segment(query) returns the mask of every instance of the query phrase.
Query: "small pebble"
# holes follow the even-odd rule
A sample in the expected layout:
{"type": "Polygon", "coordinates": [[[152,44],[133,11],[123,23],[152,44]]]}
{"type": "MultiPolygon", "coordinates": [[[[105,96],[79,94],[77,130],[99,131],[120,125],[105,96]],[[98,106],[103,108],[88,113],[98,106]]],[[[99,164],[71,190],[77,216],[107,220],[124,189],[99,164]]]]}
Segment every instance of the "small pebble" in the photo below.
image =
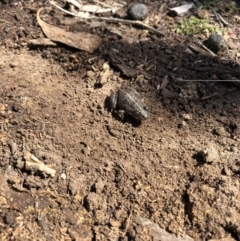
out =
{"type": "Polygon", "coordinates": [[[186,126],[187,126],[187,125],[186,121],[182,121],[178,124],[178,128],[182,128],[186,126]]]}
{"type": "Polygon", "coordinates": [[[148,15],[148,10],[145,4],[137,3],[133,3],[128,9],[128,17],[134,20],[142,20],[146,19],[146,18],[148,15]]]}
{"type": "Polygon", "coordinates": [[[226,135],[226,132],[224,127],[216,127],[218,128],[214,128],[212,131],[213,134],[218,136],[222,136],[226,135]]]}
{"type": "Polygon", "coordinates": [[[190,114],[182,114],[183,119],[186,121],[188,121],[192,119],[192,115],[190,114]]]}
{"type": "Polygon", "coordinates": [[[238,149],[237,147],[233,146],[230,147],[230,151],[233,151],[231,152],[237,153],[238,149]]]}
{"type": "Polygon", "coordinates": [[[10,151],[13,156],[14,156],[14,155],[16,152],[18,148],[16,143],[12,141],[9,143],[9,145],[10,151]]]}
{"type": "Polygon", "coordinates": [[[10,31],[9,27],[6,27],[3,29],[5,33],[8,33],[10,31]]]}
{"type": "Polygon", "coordinates": [[[114,227],[119,228],[121,225],[122,224],[118,221],[112,220],[114,219],[110,219],[110,223],[112,227],[114,227]]]}
{"type": "Polygon", "coordinates": [[[61,179],[65,180],[66,178],[66,174],[64,173],[63,172],[60,176],[61,179]]]}
{"type": "Polygon", "coordinates": [[[15,67],[19,66],[19,62],[15,61],[11,62],[13,63],[10,63],[10,67],[12,68],[16,68],[15,67]]]}

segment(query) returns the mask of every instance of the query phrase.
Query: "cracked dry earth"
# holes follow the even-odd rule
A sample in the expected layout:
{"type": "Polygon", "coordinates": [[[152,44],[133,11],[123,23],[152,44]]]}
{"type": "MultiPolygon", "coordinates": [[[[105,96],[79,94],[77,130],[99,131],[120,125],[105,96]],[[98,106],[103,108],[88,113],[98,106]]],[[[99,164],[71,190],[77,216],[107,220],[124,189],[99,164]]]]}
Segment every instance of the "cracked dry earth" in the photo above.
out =
{"type": "MultiPolygon", "coordinates": [[[[82,56],[81,69],[69,71],[64,65],[64,56],[68,59],[73,50],[49,49],[52,55],[61,56],[58,61],[46,57],[48,49],[42,52],[25,48],[9,48],[3,45],[0,48],[0,128],[0,240],[125,240],[240,240],[240,196],[239,192],[240,156],[240,95],[239,88],[226,83],[207,82],[203,83],[190,82],[174,83],[168,91],[176,94],[170,97],[157,94],[156,88],[145,80],[136,81],[119,75],[118,71],[111,66],[109,81],[100,88],[94,87],[101,70],[90,65],[92,58],[101,53],[90,55],[81,52],[75,53],[82,56]],[[128,117],[123,121],[108,111],[108,98],[110,91],[124,85],[131,85],[137,89],[149,109],[149,118],[140,124],[128,117]],[[26,168],[26,151],[56,172],[52,175],[26,168]]],[[[169,68],[169,52],[165,54],[159,42],[153,53],[147,44],[141,44],[142,53],[161,56],[161,70],[155,76],[164,77],[164,69],[169,68]]],[[[206,71],[200,73],[184,69],[179,59],[170,63],[181,65],[180,71],[187,76],[208,77],[206,71]]],[[[185,56],[185,66],[199,56],[185,56]]],[[[131,58],[139,46],[135,45],[127,57],[131,58]]],[[[115,48],[123,45],[115,41],[115,48]]],[[[215,63],[224,64],[220,61],[209,59],[215,63]]],[[[101,59],[99,66],[105,62],[101,59]]],[[[69,59],[75,59],[72,54],[69,59]]],[[[105,61],[112,58],[107,56],[105,61]]]]}

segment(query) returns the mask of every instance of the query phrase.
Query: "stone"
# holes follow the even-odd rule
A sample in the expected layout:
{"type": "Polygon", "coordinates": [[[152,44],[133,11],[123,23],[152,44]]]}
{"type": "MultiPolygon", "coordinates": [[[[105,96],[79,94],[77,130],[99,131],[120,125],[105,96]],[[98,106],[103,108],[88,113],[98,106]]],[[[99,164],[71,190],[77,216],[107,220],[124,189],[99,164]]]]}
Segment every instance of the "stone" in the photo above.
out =
{"type": "Polygon", "coordinates": [[[146,18],[148,15],[148,10],[145,4],[137,3],[133,3],[128,9],[128,17],[134,20],[142,20],[146,19],[146,18]]]}

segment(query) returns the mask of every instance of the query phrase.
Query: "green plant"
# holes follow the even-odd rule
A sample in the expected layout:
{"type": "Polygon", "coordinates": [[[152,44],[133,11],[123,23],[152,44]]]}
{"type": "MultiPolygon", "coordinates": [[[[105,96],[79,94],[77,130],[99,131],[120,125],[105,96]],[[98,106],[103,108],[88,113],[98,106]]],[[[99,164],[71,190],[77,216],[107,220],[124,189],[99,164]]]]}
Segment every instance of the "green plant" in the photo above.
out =
{"type": "Polygon", "coordinates": [[[232,4],[233,5],[230,5],[231,10],[235,12],[239,11],[238,10],[238,7],[236,5],[232,4]]]}
{"type": "Polygon", "coordinates": [[[220,29],[214,26],[210,23],[208,19],[199,19],[195,17],[191,16],[193,17],[181,19],[179,23],[175,25],[176,32],[180,34],[192,35],[201,34],[207,31],[211,33],[216,32],[220,33],[220,29]]]}

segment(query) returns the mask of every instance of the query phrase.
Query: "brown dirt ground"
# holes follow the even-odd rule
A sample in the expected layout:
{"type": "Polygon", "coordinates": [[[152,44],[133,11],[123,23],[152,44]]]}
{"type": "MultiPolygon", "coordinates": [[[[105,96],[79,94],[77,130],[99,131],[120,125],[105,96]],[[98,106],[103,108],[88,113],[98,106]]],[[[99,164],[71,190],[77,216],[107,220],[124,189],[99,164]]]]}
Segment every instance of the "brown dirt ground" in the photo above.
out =
{"type": "MultiPolygon", "coordinates": [[[[232,83],[220,82],[179,82],[176,78],[196,80],[212,79],[217,80],[238,78],[240,69],[237,57],[239,46],[239,26],[235,23],[225,29],[228,34],[235,33],[235,37],[227,39],[231,46],[229,53],[223,58],[206,56],[188,50],[188,43],[193,40],[188,37],[175,34],[169,30],[175,20],[165,14],[162,19],[166,36],[161,38],[141,29],[122,25],[102,24],[96,28],[90,28],[87,23],[79,23],[54,9],[44,12],[45,21],[65,28],[83,30],[100,35],[105,40],[100,49],[92,55],[60,44],[56,47],[28,47],[28,40],[44,36],[36,20],[36,10],[40,7],[49,6],[48,1],[13,1],[0,1],[0,69],[1,73],[0,92],[0,240],[165,240],[148,233],[136,220],[141,217],[147,218],[171,234],[176,234],[184,240],[205,240],[227,238],[231,240],[240,240],[240,196],[239,192],[240,156],[240,88],[232,83]],[[133,118],[127,117],[122,121],[108,110],[108,98],[110,91],[126,85],[136,87],[149,109],[149,119],[138,124],[133,118]],[[57,171],[53,178],[44,172],[26,169],[26,151],[31,153],[45,164],[57,171]],[[102,71],[102,65],[107,62],[111,65],[108,82],[101,86],[96,84],[102,71]],[[158,93],[156,87],[161,84],[166,75],[170,76],[168,86],[158,93]]],[[[164,1],[145,1],[154,15],[164,1]]],[[[229,21],[240,12],[236,11],[231,15],[226,15],[229,21]]],[[[223,5],[215,5],[219,8],[223,5]]]]}

